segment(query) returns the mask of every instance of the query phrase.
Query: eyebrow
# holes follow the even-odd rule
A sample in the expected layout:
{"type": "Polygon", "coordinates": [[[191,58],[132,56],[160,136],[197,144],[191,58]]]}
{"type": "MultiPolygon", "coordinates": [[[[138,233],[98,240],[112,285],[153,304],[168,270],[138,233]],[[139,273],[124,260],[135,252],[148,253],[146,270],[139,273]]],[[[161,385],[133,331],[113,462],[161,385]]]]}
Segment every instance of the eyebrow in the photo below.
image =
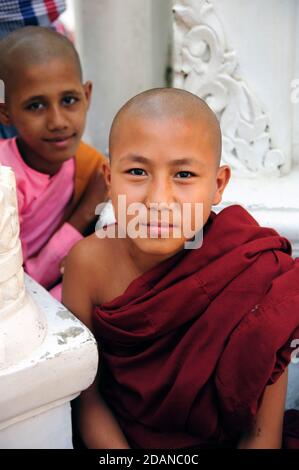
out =
{"type": "Polygon", "coordinates": [[[26,104],[32,102],[30,101],[35,101],[44,99],[45,97],[42,95],[34,95],[36,96],[32,96],[23,101],[23,104],[26,105],[26,104]]]}
{"type": "MultiPolygon", "coordinates": [[[[204,162],[192,157],[183,157],[178,159],[172,160],[169,162],[169,166],[173,166],[186,165],[196,164],[201,166],[205,166],[204,162]]],[[[151,159],[145,157],[140,155],[129,154],[120,158],[120,162],[127,160],[134,162],[147,164],[151,164],[151,159]]]]}
{"type": "Polygon", "coordinates": [[[205,164],[204,162],[192,157],[185,157],[177,159],[171,161],[170,164],[171,166],[188,165],[196,164],[201,166],[205,166],[205,164]]]}
{"type": "Polygon", "coordinates": [[[72,90],[66,90],[62,92],[61,91],[61,95],[70,94],[77,94],[77,95],[82,93],[82,91],[80,90],[70,89],[72,90]]]}
{"type": "MultiPolygon", "coordinates": [[[[33,101],[35,101],[47,99],[48,98],[44,95],[35,95],[26,99],[23,103],[23,105],[25,105],[33,101]]],[[[64,91],[63,91],[59,94],[62,96],[66,95],[71,94],[79,95],[81,92],[77,90],[66,90],[64,91]]]]}
{"type": "Polygon", "coordinates": [[[128,160],[135,162],[137,162],[147,164],[151,162],[151,160],[147,158],[140,155],[128,154],[124,156],[122,156],[119,160],[119,162],[122,162],[128,160]]]}

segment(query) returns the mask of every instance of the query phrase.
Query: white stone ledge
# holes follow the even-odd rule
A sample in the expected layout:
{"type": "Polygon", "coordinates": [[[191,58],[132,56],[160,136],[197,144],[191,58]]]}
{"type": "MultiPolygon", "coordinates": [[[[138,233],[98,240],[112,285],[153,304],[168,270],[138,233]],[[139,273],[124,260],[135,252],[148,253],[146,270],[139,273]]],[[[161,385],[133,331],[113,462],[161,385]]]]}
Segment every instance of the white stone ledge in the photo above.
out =
{"type": "MultiPolygon", "coordinates": [[[[47,414],[48,410],[56,408],[67,403],[92,383],[97,370],[98,354],[95,339],[88,329],[63,306],[50,296],[48,292],[26,275],[25,280],[26,290],[46,318],[47,328],[47,333],[41,345],[33,351],[31,355],[14,365],[4,369],[0,370],[0,448],[5,448],[1,436],[7,435],[5,429],[43,413],[47,414]]],[[[19,444],[17,434],[16,436],[15,449],[19,444]]],[[[56,423],[59,431],[60,424],[56,423]]],[[[34,435],[31,440],[34,442],[34,435]]],[[[31,428],[27,428],[29,433],[31,428]]]]}
{"type": "Polygon", "coordinates": [[[275,229],[282,235],[289,239],[292,244],[294,257],[299,257],[299,169],[297,166],[290,174],[277,178],[259,178],[255,179],[236,177],[233,176],[225,191],[223,203],[215,208],[217,213],[221,209],[232,204],[239,204],[246,208],[251,214],[261,225],[271,227],[275,229]]]}

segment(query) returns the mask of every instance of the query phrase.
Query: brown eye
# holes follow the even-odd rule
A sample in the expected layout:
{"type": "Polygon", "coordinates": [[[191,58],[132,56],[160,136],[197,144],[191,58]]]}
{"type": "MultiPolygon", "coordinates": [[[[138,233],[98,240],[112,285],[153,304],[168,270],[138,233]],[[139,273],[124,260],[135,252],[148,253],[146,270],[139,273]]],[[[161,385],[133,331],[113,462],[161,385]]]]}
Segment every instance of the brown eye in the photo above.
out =
{"type": "Polygon", "coordinates": [[[138,168],[133,168],[128,171],[129,173],[130,174],[134,176],[146,176],[146,172],[142,169],[138,168]]]}
{"type": "Polygon", "coordinates": [[[187,171],[181,171],[176,174],[176,177],[181,178],[189,178],[193,176],[195,176],[195,174],[191,172],[187,171]]]}
{"type": "Polygon", "coordinates": [[[29,104],[26,108],[27,110],[32,111],[38,111],[44,108],[44,104],[40,102],[33,102],[29,104]]]}
{"type": "Polygon", "coordinates": [[[66,106],[70,106],[78,102],[79,101],[78,98],[77,98],[73,96],[68,96],[63,98],[62,103],[66,106]]]}

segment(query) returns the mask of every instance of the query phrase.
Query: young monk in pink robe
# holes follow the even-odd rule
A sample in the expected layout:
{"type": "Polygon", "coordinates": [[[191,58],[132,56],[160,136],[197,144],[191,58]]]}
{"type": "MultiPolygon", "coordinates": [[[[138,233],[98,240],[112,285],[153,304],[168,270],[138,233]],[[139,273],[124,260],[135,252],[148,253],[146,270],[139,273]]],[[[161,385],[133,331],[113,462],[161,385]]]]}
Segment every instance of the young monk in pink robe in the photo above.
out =
{"type": "MultiPolygon", "coordinates": [[[[221,134],[217,118],[203,101],[186,91],[174,89],[154,89],[140,94],[125,104],[114,119],[110,135],[110,167],[104,170],[112,202],[121,236],[113,238],[112,224],[98,233],[78,243],[67,259],[63,290],[63,302],[94,332],[99,344],[100,366],[94,385],[80,395],[78,425],[85,446],[93,448],[202,448],[207,447],[278,448],[282,446],[283,422],[287,381],[287,366],[291,357],[292,341],[299,338],[299,264],[291,258],[290,243],[270,228],[263,228],[240,206],[230,206],[217,215],[211,211],[213,205],[219,204],[230,174],[228,165],[220,166],[221,134]],[[191,206],[192,229],[198,235],[203,227],[203,243],[190,248],[186,243],[191,237],[182,229],[176,237],[174,228],[181,228],[187,216],[185,212],[179,224],[171,211],[171,203],[191,206]],[[141,204],[145,211],[141,212],[136,223],[135,212],[131,210],[133,201],[141,204]],[[137,228],[146,227],[146,236],[132,236],[133,221],[137,228]],[[126,214],[119,213],[119,195],[126,196],[126,214]],[[202,221],[196,218],[197,203],[202,204],[202,221]],[[163,218],[164,212],[169,212],[168,226],[163,218]]],[[[294,431],[295,427],[293,419],[291,437],[293,446],[299,442],[294,431]]]]}
{"type": "MultiPolygon", "coordinates": [[[[15,31],[0,42],[0,75],[4,81],[6,94],[5,103],[0,104],[0,121],[4,124],[12,124],[17,128],[19,137],[0,141],[0,162],[13,168],[16,176],[21,238],[25,271],[46,288],[54,287],[61,277],[62,264],[71,247],[82,238],[85,230],[94,218],[96,205],[105,198],[105,183],[100,173],[105,157],[85,144],[80,143],[91,93],[91,82],[83,84],[79,58],[71,42],[59,34],[45,28],[29,27],[15,31]],[[84,165],[90,169],[83,176],[81,160],[85,159],[84,165]],[[82,175],[87,181],[82,185],[82,175]],[[92,184],[87,192],[87,183],[92,184]]],[[[60,298],[60,289],[55,288],[56,296],[60,298]]]]}

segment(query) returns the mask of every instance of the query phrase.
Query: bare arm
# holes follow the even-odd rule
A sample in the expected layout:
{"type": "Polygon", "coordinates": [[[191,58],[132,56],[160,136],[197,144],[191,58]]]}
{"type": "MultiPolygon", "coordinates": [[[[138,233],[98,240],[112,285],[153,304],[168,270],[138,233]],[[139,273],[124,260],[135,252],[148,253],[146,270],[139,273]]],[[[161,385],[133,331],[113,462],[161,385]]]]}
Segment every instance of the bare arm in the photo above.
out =
{"type": "Polygon", "coordinates": [[[284,415],[287,384],[288,373],[286,368],[284,373],[280,377],[276,383],[266,387],[256,418],[256,421],[250,433],[242,438],[239,444],[238,448],[243,449],[281,449],[283,420],[284,415]]]}
{"type": "MultiPolygon", "coordinates": [[[[81,437],[88,448],[101,449],[120,449],[129,448],[127,441],[114,416],[100,395],[97,384],[99,372],[94,382],[87,390],[82,392],[79,399],[78,412],[78,424],[81,437]]],[[[86,239],[75,247],[71,252],[66,261],[63,283],[63,293],[62,300],[65,306],[71,311],[92,331],[92,313],[93,307],[91,287],[92,283],[94,277],[89,265],[87,241],[86,239]]]]}
{"type": "Polygon", "coordinates": [[[68,219],[67,222],[74,227],[78,231],[83,234],[90,224],[94,221],[96,217],[96,213],[95,213],[97,205],[104,202],[106,198],[106,186],[102,172],[98,169],[92,176],[87,189],[80,202],[76,209],[68,219]]]}
{"type": "Polygon", "coordinates": [[[79,407],[78,424],[82,439],[87,447],[93,449],[129,449],[129,445],[114,416],[100,395],[95,381],[88,389],[81,394],[80,398],[79,407]]]}

